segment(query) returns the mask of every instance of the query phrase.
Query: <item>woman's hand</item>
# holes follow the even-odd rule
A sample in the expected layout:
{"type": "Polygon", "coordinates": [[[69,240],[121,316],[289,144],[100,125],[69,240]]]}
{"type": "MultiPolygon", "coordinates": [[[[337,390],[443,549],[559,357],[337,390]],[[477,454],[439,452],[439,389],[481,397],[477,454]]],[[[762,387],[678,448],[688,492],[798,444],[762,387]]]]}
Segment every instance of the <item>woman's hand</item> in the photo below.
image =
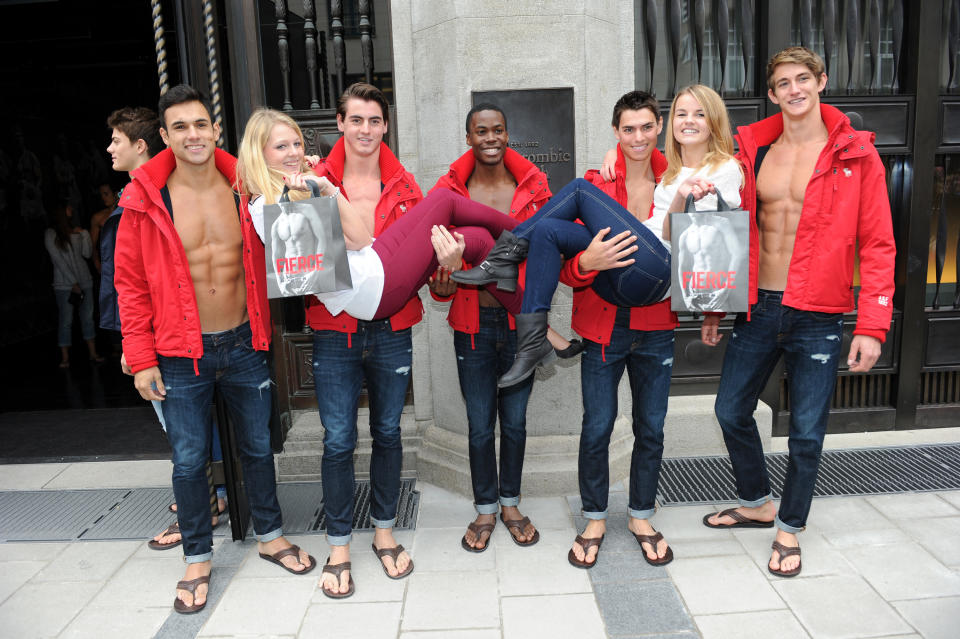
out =
{"type": "Polygon", "coordinates": [[[321,159],[320,155],[304,155],[304,161],[308,167],[312,169],[316,167],[320,163],[321,159]]]}
{"type": "Polygon", "coordinates": [[[330,196],[336,194],[336,187],[334,187],[327,177],[321,177],[308,175],[298,172],[291,175],[283,177],[284,182],[290,189],[294,190],[309,191],[310,187],[307,182],[311,181],[315,183],[319,186],[321,196],[330,196]]]}
{"type": "Polygon", "coordinates": [[[691,193],[694,197],[694,200],[699,200],[711,193],[716,194],[716,187],[701,176],[692,176],[678,186],[678,194],[684,201],[691,193]]]}
{"type": "Polygon", "coordinates": [[[461,269],[462,265],[462,257],[465,247],[465,241],[462,234],[455,232],[452,235],[444,226],[434,225],[431,230],[431,242],[434,248],[440,267],[445,270],[451,273],[461,269]]]}

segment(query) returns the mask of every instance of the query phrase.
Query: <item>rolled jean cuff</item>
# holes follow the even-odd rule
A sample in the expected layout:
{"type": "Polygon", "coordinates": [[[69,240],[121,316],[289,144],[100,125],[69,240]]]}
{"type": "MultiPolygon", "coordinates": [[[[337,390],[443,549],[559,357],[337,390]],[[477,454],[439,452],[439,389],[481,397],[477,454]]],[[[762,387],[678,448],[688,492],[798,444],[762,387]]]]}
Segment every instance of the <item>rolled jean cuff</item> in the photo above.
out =
{"type": "Polygon", "coordinates": [[[753,508],[761,506],[767,502],[772,500],[772,494],[768,494],[760,499],[750,501],[738,498],[739,506],[753,508]]]}
{"type": "Polygon", "coordinates": [[[790,526],[782,521],[777,514],[774,521],[777,528],[785,532],[792,534],[796,534],[805,530],[805,526],[799,527],[790,526]]]}
{"type": "Polygon", "coordinates": [[[608,516],[608,512],[609,511],[605,510],[601,512],[595,512],[581,511],[583,516],[587,519],[592,520],[606,520],[608,516]]]}
{"type": "Polygon", "coordinates": [[[388,520],[379,520],[371,517],[370,521],[371,521],[375,528],[382,529],[389,529],[394,527],[396,522],[396,517],[392,518],[388,520]]]}
{"type": "Polygon", "coordinates": [[[498,503],[486,504],[476,504],[475,502],[474,506],[477,513],[481,515],[490,515],[497,514],[499,510],[499,506],[498,503]]]}
{"type": "Polygon", "coordinates": [[[500,506],[505,507],[515,507],[519,505],[520,501],[520,496],[509,497],[499,496],[499,502],[500,506]]]}
{"type": "Polygon", "coordinates": [[[631,518],[645,520],[649,519],[655,514],[656,510],[655,508],[639,510],[628,508],[628,513],[631,518]]]}
{"type": "Polygon", "coordinates": [[[329,546],[346,546],[350,544],[352,538],[352,534],[337,536],[330,535],[326,535],[326,540],[329,546]]]}
{"type": "Polygon", "coordinates": [[[185,563],[189,564],[206,562],[211,560],[213,555],[212,551],[200,555],[186,556],[184,558],[185,563]]]}
{"type": "Polygon", "coordinates": [[[262,535],[256,535],[258,542],[263,543],[267,543],[276,539],[280,538],[283,534],[282,528],[278,528],[274,530],[262,535]]]}

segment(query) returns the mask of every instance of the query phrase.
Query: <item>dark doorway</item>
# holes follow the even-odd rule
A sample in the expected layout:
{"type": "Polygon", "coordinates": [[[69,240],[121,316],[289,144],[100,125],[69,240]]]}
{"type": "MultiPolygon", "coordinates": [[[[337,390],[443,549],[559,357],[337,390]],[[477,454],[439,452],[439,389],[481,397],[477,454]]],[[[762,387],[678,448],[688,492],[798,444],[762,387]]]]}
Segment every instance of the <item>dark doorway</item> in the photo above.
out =
{"type": "MultiPolygon", "coordinates": [[[[59,201],[69,200],[74,211],[70,224],[88,229],[91,215],[108,206],[97,188],[106,183],[116,192],[127,182],[127,175],[114,172],[105,149],[110,140],[105,120],[114,109],[125,106],[155,106],[159,95],[151,3],[122,0],[0,0],[0,217],[0,263],[5,274],[0,311],[0,436],[4,451],[1,462],[29,461],[34,459],[166,456],[168,449],[151,407],[138,396],[130,378],[119,371],[119,339],[97,328],[96,347],[106,362],[90,362],[79,318],[74,316],[69,368],[59,368],[58,314],[52,286],[53,268],[43,240],[50,216],[59,201]],[[118,439],[115,433],[123,426],[131,436],[118,439]]],[[[175,33],[166,25],[167,52],[176,55],[175,33]]],[[[99,275],[90,261],[96,300],[99,275]]],[[[167,60],[173,77],[177,61],[167,60]]],[[[98,325],[99,309],[94,308],[94,322],[98,325]]]]}

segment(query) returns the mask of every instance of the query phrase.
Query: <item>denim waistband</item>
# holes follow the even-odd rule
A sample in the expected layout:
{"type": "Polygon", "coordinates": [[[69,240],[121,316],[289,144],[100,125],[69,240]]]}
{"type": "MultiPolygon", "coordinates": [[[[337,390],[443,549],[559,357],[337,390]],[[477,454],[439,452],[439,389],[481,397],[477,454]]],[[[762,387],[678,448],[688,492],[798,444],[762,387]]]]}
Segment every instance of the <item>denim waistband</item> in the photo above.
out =
{"type": "Polygon", "coordinates": [[[206,346],[210,345],[215,346],[238,338],[242,338],[248,340],[252,340],[252,332],[250,326],[250,322],[248,321],[234,328],[221,331],[206,333],[202,333],[202,343],[206,346]]]}
{"type": "Polygon", "coordinates": [[[772,301],[782,301],[784,291],[771,290],[765,289],[758,289],[758,298],[763,297],[771,300],[772,301]]]}
{"type": "Polygon", "coordinates": [[[500,307],[490,306],[479,306],[479,313],[481,317],[494,318],[501,318],[506,316],[507,312],[505,308],[501,306],[500,307]]]}
{"type": "Polygon", "coordinates": [[[358,331],[366,329],[377,329],[386,328],[392,331],[392,327],[390,318],[384,318],[386,319],[374,320],[357,320],[358,331]]]}

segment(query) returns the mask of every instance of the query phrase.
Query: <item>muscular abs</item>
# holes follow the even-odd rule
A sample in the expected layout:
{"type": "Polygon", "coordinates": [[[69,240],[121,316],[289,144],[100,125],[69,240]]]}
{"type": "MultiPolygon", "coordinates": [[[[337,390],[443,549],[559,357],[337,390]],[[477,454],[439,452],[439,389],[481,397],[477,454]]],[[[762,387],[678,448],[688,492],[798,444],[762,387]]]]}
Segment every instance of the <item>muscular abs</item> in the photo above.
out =
{"type": "Polygon", "coordinates": [[[174,224],[185,250],[196,296],[202,332],[215,332],[234,328],[247,320],[245,276],[242,258],[242,239],[240,222],[232,190],[225,180],[214,189],[198,191],[182,186],[171,185],[170,194],[174,212],[174,224]]]}
{"type": "Polygon", "coordinates": [[[786,145],[778,142],[773,144],[763,160],[757,179],[758,222],[760,237],[759,270],[758,286],[762,289],[782,291],[786,288],[788,273],[801,214],[805,192],[823,145],[821,140],[799,145],[786,145]]]}

